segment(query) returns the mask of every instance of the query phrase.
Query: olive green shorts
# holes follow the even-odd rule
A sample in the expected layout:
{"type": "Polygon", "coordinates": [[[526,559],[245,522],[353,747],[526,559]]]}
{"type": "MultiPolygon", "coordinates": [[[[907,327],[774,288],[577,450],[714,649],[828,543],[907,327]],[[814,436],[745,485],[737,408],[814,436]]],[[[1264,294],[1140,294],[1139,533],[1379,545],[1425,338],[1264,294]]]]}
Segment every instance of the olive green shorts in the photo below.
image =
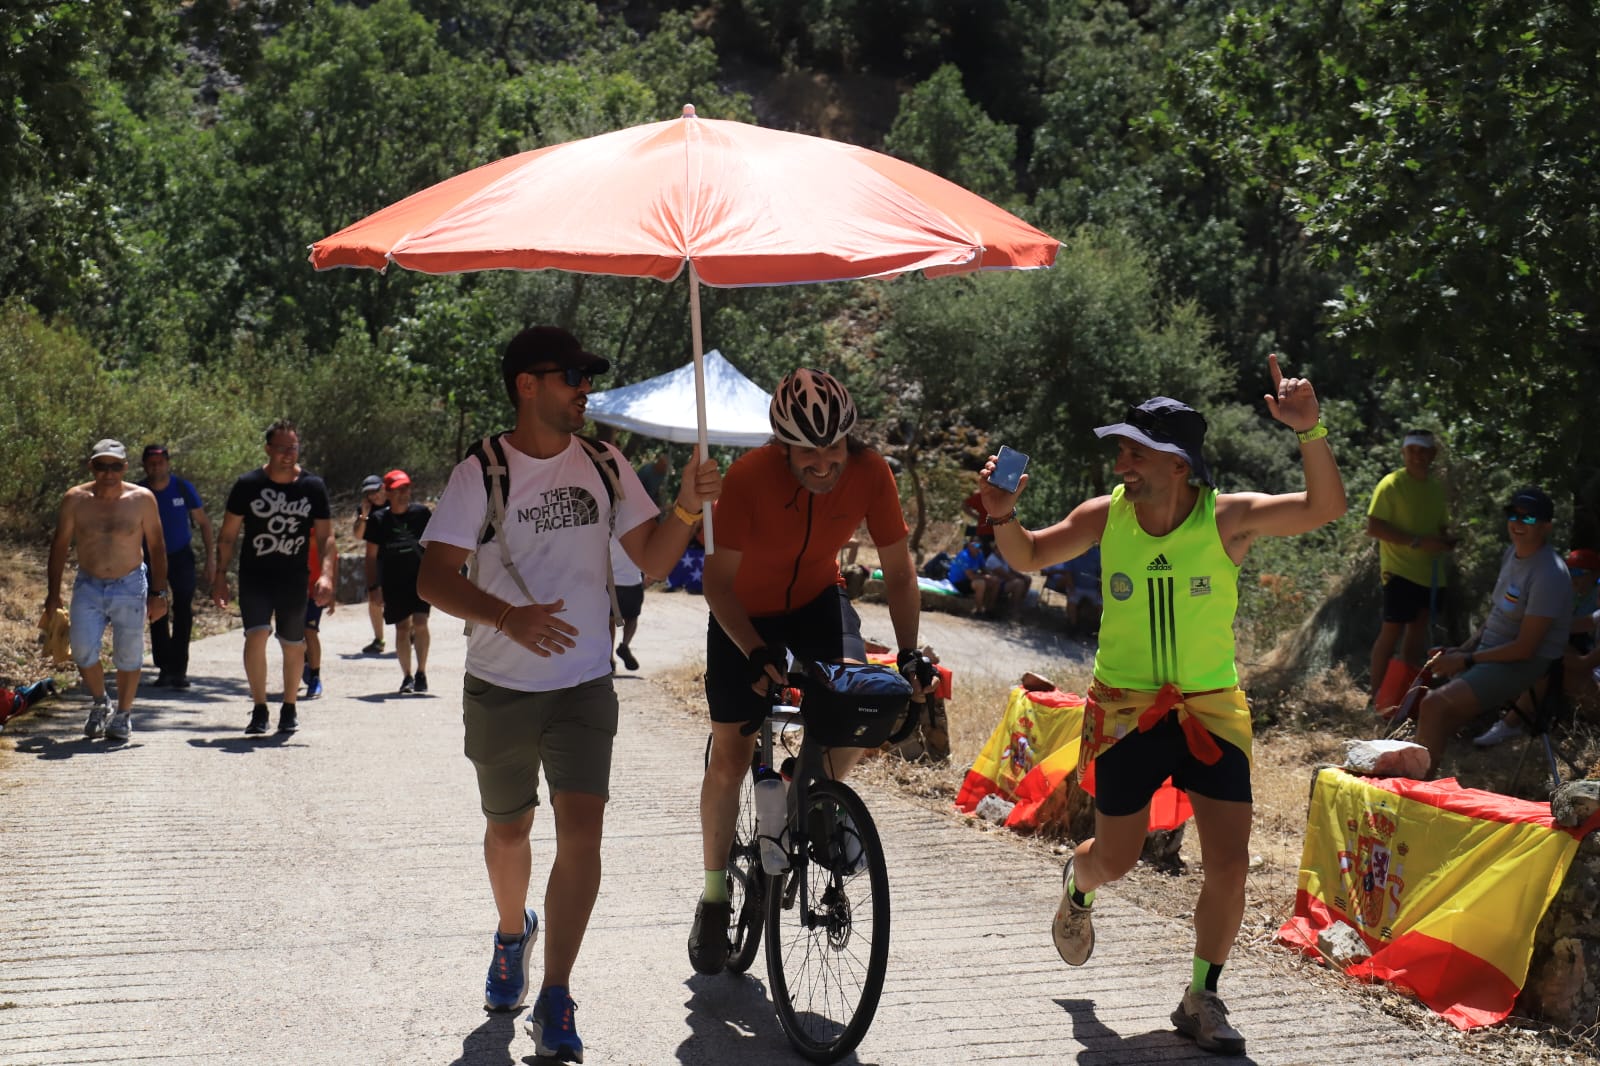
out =
{"type": "Polygon", "coordinates": [[[541,765],[551,794],[568,791],[607,796],[613,745],[618,723],[618,704],[610,675],[569,688],[546,692],[526,692],[504,688],[466,674],[463,693],[464,752],[476,770],[483,813],[491,822],[516,822],[539,804],[538,781],[541,765]]]}

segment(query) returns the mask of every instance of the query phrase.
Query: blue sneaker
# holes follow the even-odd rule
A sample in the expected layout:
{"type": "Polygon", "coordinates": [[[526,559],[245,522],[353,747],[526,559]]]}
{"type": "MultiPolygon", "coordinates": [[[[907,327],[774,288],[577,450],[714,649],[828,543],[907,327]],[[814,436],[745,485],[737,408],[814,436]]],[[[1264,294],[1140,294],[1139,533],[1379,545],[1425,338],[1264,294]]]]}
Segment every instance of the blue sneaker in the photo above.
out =
{"type": "Polygon", "coordinates": [[[323,685],[319,675],[310,678],[307,682],[307,686],[306,699],[316,699],[322,697],[323,693],[323,685]]]}
{"type": "Polygon", "coordinates": [[[571,998],[565,986],[551,986],[541,991],[525,1023],[525,1030],[536,1043],[536,1055],[568,1062],[583,1063],[583,1044],[575,1030],[574,1015],[576,1005],[571,998]]]}
{"type": "Polygon", "coordinates": [[[524,933],[521,938],[506,942],[497,932],[494,938],[494,954],[486,979],[485,1010],[493,1012],[506,1012],[518,1010],[524,1005],[528,983],[529,949],[536,940],[538,921],[536,913],[530,908],[525,911],[524,933]]]}

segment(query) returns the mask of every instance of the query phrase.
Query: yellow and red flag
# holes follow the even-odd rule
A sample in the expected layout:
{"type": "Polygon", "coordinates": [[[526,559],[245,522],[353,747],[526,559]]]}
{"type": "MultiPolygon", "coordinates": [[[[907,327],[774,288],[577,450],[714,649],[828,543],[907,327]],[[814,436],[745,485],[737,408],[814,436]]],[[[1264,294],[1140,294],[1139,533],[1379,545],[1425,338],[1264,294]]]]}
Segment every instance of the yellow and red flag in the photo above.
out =
{"type": "MultiPolygon", "coordinates": [[[[1065,766],[1057,780],[1070,773],[1077,765],[1083,718],[1084,696],[1059,690],[1031,691],[1018,686],[1011,689],[1005,712],[965,778],[954,804],[960,809],[970,814],[984,796],[996,792],[1009,801],[1018,801],[1018,787],[1043,763],[1050,760],[1053,767],[1065,766]]],[[[1034,806],[1050,793],[1047,787],[1034,806]]]]}
{"type": "Polygon", "coordinates": [[[1536,928],[1564,879],[1582,836],[1600,826],[1600,815],[1573,831],[1555,825],[1547,805],[1464,788],[1453,779],[1433,782],[1359,778],[1333,767],[1319,772],[1313,789],[1294,915],[1279,931],[1279,941],[1315,955],[1319,932],[1341,920],[1357,929],[1372,955],[1345,968],[1354,977],[1383,979],[1413,992],[1428,1007],[1462,1030],[1495,1024],[1510,1014],[1527,974],[1536,928]]]}

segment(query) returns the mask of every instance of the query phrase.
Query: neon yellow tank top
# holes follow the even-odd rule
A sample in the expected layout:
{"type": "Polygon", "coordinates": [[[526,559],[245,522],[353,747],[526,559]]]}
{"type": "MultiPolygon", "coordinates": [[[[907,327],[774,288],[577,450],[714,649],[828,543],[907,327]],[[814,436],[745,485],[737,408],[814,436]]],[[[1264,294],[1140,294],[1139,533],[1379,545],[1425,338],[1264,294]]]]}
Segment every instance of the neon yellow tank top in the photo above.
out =
{"type": "Polygon", "coordinates": [[[1153,537],[1140,527],[1132,504],[1124,498],[1124,486],[1114,488],[1101,545],[1103,611],[1094,674],[1106,686],[1152,692],[1171,681],[1185,692],[1197,692],[1237,685],[1233,624],[1238,601],[1237,580],[1240,569],[1225,552],[1215,521],[1215,489],[1203,489],[1189,517],[1166,537],[1153,537]]]}

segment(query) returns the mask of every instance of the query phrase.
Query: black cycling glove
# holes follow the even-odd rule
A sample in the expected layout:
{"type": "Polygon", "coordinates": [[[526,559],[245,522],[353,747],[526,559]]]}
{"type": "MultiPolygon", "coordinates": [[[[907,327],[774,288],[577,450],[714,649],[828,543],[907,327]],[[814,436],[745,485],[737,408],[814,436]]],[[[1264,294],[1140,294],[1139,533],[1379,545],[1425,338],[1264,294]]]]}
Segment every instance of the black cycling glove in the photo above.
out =
{"type": "Polygon", "coordinates": [[[785,675],[787,668],[787,652],[781,645],[777,646],[761,645],[752,650],[747,658],[749,680],[752,685],[768,678],[766,667],[770,665],[775,666],[780,676],[785,675]]]}
{"type": "Polygon", "coordinates": [[[900,649],[897,655],[897,671],[907,678],[914,676],[918,684],[925,688],[932,684],[935,674],[932,659],[915,649],[900,649]],[[914,673],[908,673],[908,667],[913,667],[914,673]]]}

